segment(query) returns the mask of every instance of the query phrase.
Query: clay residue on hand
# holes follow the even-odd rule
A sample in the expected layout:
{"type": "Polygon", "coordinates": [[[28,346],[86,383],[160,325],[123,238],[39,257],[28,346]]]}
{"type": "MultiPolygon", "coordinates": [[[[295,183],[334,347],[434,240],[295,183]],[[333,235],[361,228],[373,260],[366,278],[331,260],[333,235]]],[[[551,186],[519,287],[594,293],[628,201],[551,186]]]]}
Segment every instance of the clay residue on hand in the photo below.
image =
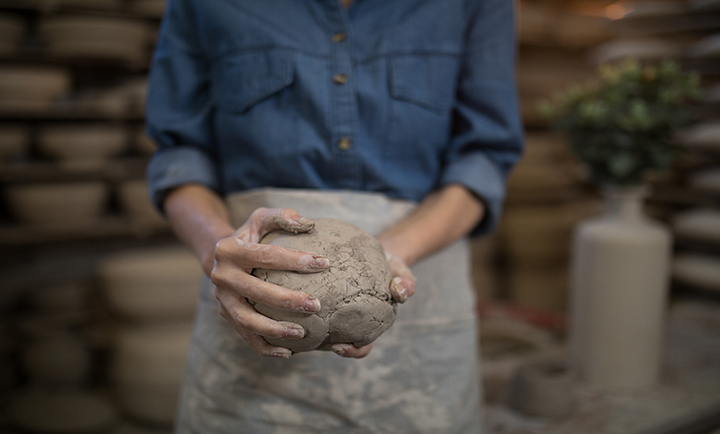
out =
{"type": "Polygon", "coordinates": [[[327,270],[318,273],[306,274],[290,271],[255,269],[253,274],[266,281],[294,290],[302,291],[319,298],[322,308],[319,313],[310,314],[282,311],[258,303],[254,306],[259,312],[279,321],[288,321],[302,325],[306,331],[305,338],[298,340],[284,340],[265,338],[270,344],[288,348],[295,352],[300,352],[318,349],[328,349],[333,343],[349,343],[359,346],[367,345],[376,339],[393,324],[397,311],[396,304],[392,298],[389,287],[392,276],[381,244],[373,237],[354,225],[335,219],[316,219],[314,229],[306,233],[295,234],[283,231],[272,232],[263,238],[262,243],[276,245],[291,249],[312,252],[328,258],[331,265],[327,270]]]}

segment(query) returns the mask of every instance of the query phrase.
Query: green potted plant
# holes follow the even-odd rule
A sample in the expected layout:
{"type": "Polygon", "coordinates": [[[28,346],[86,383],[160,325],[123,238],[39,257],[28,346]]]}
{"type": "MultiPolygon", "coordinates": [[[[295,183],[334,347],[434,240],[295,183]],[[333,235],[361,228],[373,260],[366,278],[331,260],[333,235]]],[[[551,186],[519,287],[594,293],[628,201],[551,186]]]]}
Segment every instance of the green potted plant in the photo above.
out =
{"type": "Polygon", "coordinates": [[[606,196],[606,210],[604,215],[581,222],[575,230],[572,250],[571,281],[571,330],[570,343],[572,363],[582,379],[606,388],[630,388],[650,385],[657,380],[660,365],[662,334],[668,287],[672,238],[667,228],[645,216],[642,210],[645,177],[648,172],[669,168],[679,150],[673,139],[677,130],[691,121],[686,102],[699,97],[698,75],[683,72],[677,62],[665,61],[655,65],[644,65],[633,59],[601,68],[598,82],[572,89],[542,108],[568,136],[571,149],[587,167],[590,180],[602,186],[606,196]]]}

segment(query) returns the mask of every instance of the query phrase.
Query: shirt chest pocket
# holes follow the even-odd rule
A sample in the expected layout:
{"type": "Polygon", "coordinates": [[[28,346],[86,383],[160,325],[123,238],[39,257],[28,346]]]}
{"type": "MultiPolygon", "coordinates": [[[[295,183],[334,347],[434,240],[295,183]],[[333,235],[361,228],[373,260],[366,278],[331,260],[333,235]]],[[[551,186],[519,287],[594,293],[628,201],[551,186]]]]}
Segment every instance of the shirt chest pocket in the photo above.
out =
{"type": "Polygon", "coordinates": [[[423,55],[413,54],[392,56],[389,60],[390,102],[386,139],[391,145],[384,147],[384,153],[389,156],[406,155],[434,155],[448,143],[451,127],[452,112],[455,102],[455,95],[460,56],[453,55],[437,54],[423,55]]]}
{"type": "Polygon", "coordinates": [[[217,63],[213,76],[213,98],[216,104],[220,109],[240,113],[248,111],[253,106],[262,102],[292,84],[294,80],[295,53],[291,50],[281,49],[244,52],[225,57],[217,63]]]}
{"type": "Polygon", "coordinates": [[[410,54],[408,55],[397,55],[390,58],[390,91],[393,98],[399,100],[413,103],[439,113],[446,112],[452,108],[457,78],[458,56],[450,54],[410,54]]]}

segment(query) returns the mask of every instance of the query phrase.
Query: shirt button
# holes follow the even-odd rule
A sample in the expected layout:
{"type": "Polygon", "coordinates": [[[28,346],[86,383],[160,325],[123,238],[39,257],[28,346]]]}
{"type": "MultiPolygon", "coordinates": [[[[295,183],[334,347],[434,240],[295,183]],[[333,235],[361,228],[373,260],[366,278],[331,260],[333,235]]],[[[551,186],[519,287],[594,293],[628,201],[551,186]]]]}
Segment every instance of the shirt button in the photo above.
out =
{"type": "Polygon", "coordinates": [[[341,73],[339,74],[334,75],[333,80],[336,84],[340,84],[341,85],[346,83],[348,79],[346,75],[341,73]]]}
{"type": "Polygon", "coordinates": [[[336,43],[338,43],[344,41],[346,38],[346,34],[344,33],[337,33],[332,36],[332,41],[336,43]]]}
{"type": "Polygon", "coordinates": [[[352,145],[350,139],[346,137],[342,137],[338,142],[338,148],[342,150],[348,150],[350,149],[352,145]]]}

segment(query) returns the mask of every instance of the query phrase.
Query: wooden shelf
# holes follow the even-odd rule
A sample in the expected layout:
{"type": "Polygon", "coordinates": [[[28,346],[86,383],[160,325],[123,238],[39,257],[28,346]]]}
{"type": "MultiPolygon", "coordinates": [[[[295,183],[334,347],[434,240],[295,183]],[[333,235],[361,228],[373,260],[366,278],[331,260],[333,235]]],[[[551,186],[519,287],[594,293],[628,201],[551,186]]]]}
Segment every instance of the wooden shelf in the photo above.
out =
{"type": "Polygon", "coordinates": [[[6,224],[0,225],[0,249],[21,246],[43,246],[54,243],[74,243],[122,238],[145,239],[160,236],[170,236],[169,227],[159,227],[135,222],[124,216],[110,216],[102,219],[95,224],[72,230],[51,229],[26,225],[16,225],[6,224]]]}
{"type": "Polygon", "coordinates": [[[96,180],[102,180],[116,182],[131,179],[139,179],[144,177],[148,157],[128,157],[123,159],[110,160],[106,165],[90,170],[69,170],[53,162],[35,162],[0,165],[0,183],[27,183],[66,182],[96,180]]]}
{"type": "Polygon", "coordinates": [[[60,110],[38,111],[28,111],[4,110],[0,107],[0,121],[72,121],[95,120],[124,121],[139,122],[144,120],[144,113],[139,112],[123,113],[117,113],[83,110],[60,110]]]}
{"type": "Polygon", "coordinates": [[[56,13],[91,14],[94,16],[101,16],[158,21],[162,18],[162,15],[157,13],[133,8],[133,4],[137,4],[138,0],[131,2],[121,1],[116,7],[110,6],[105,7],[74,5],[61,5],[51,1],[33,0],[35,1],[24,0],[20,1],[16,0],[0,0],[0,9],[39,13],[45,14],[56,13]]]}

